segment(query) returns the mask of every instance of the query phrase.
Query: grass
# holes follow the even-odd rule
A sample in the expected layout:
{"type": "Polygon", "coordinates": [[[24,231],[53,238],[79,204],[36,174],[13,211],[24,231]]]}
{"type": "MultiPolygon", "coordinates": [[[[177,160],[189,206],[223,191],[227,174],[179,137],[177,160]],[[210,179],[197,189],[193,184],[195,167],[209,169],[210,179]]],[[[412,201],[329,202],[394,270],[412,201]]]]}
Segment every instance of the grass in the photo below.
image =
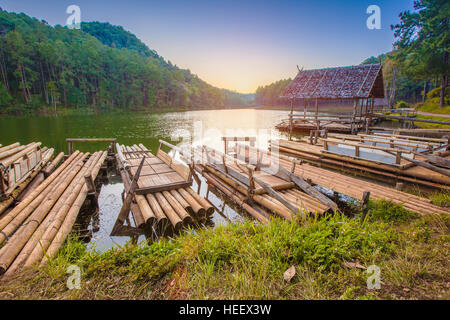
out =
{"type": "Polygon", "coordinates": [[[448,268],[449,230],[450,222],[448,216],[434,216],[420,217],[391,202],[375,202],[370,203],[368,215],[363,219],[359,213],[353,217],[336,214],[323,217],[312,216],[304,220],[289,221],[277,219],[266,225],[257,225],[251,222],[223,226],[184,234],[174,239],[165,239],[149,245],[144,243],[113,248],[103,253],[88,249],[74,238],[70,239],[51,262],[43,268],[31,269],[0,283],[0,298],[9,299],[417,299],[450,299],[448,287],[450,279],[448,268]],[[66,285],[68,275],[65,270],[73,263],[82,269],[81,289],[69,290],[66,285]],[[366,283],[368,275],[364,269],[371,265],[378,265],[381,271],[381,290],[368,289],[366,283]],[[283,279],[284,272],[291,266],[295,266],[296,274],[289,282],[283,279]]]}

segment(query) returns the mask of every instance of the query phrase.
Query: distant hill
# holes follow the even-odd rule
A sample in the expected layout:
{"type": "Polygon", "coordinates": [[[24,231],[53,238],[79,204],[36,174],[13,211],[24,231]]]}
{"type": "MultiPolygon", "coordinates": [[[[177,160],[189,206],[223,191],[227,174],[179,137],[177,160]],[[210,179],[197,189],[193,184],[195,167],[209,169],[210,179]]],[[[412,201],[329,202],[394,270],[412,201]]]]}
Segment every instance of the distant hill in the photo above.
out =
{"type": "Polygon", "coordinates": [[[64,107],[85,106],[104,110],[113,109],[150,109],[154,107],[184,107],[189,108],[234,106],[238,105],[247,106],[251,102],[245,95],[212,86],[187,70],[178,68],[149,48],[133,34],[119,26],[114,26],[108,23],[96,22],[82,23],[81,30],[73,30],[60,26],[51,27],[47,22],[32,18],[22,13],[18,14],[0,10],[0,112],[21,111],[33,111],[48,107],[64,107]]]}

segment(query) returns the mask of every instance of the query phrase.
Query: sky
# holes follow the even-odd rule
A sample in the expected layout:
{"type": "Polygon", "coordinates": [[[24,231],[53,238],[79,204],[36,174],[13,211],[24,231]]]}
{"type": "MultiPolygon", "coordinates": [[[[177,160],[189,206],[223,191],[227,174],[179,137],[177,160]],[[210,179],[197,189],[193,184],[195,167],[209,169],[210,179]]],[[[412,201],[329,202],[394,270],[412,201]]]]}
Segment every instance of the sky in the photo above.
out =
{"type": "Polygon", "coordinates": [[[413,0],[280,0],[272,1],[224,0],[220,1],[210,0],[69,0],[0,0],[0,7],[7,11],[20,12],[47,21],[50,25],[65,24],[69,15],[65,12],[69,5],[78,5],[81,10],[81,21],[100,21],[123,26],[166,59],[182,68],[187,69],[212,85],[244,93],[252,93],[259,86],[283,79],[295,77],[298,67],[308,69],[354,65],[360,64],[366,58],[390,51],[393,43],[393,33],[389,26],[399,22],[398,13],[413,9],[413,0]],[[366,22],[370,15],[366,11],[370,5],[378,5],[381,15],[381,29],[368,29],[366,22]]]}

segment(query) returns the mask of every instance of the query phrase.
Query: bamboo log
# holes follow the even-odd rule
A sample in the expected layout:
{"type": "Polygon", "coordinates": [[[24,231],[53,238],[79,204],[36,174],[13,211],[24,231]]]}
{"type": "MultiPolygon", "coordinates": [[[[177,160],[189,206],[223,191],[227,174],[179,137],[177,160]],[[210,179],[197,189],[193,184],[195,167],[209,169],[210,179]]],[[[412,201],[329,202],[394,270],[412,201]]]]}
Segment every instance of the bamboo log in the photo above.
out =
{"type": "Polygon", "coordinates": [[[175,230],[175,231],[179,231],[181,228],[183,223],[182,221],[175,211],[170,205],[168,201],[166,199],[161,192],[158,192],[154,194],[159,204],[163,210],[165,214],[172,224],[175,230]]]}
{"type": "Polygon", "coordinates": [[[203,198],[199,195],[190,187],[186,188],[183,189],[185,190],[206,210],[206,214],[207,216],[211,216],[214,212],[214,208],[207,200],[203,198]]]}
{"type": "Polygon", "coordinates": [[[192,216],[197,215],[189,204],[181,195],[177,190],[173,189],[174,190],[170,190],[171,195],[175,198],[178,203],[182,206],[184,210],[190,214],[192,216]]]}
{"type": "Polygon", "coordinates": [[[43,156],[40,164],[36,167],[33,170],[27,178],[23,181],[19,183],[13,191],[9,194],[8,198],[1,202],[0,203],[0,225],[2,224],[3,218],[10,214],[9,213],[2,216],[5,211],[16,199],[19,201],[23,200],[22,194],[28,190],[28,187],[31,181],[39,174],[39,170],[48,162],[53,154],[54,149],[50,149],[45,152],[43,156]]]}
{"type": "MultiPolygon", "coordinates": [[[[8,214],[4,216],[0,219],[0,230],[4,231],[4,228],[20,214],[24,217],[17,222],[17,227],[37,206],[42,200],[44,196],[50,192],[54,186],[52,183],[59,177],[60,179],[60,174],[79,157],[83,157],[84,156],[77,151],[70,157],[50,176],[34,190],[31,194],[26,197],[15,207],[8,214]],[[28,213],[23,213],[22,210],[27,210],[28,213]]],[[[2,233],[0,233],[0,243],[3,242],[2,233]]]]}
{"type": "Polygon", "coordinates": [[[188,225],[193,223],[193,219],[192,218],[188,213],[177,201],[175,197],[171,195],[168,191],[163,191],[162,193],[163,195],[172,207],[183,222],[184,225],[188,225]]]}
{"type": "Polygon", "coordinates": [[[219,190],[232,199],[236,204],[240,206],[245,210],[252,216],[257,220],[262,223],[268,223],[270,220],[256,210],[246,203],[241,199],[234,193],[229,190],[222,184],[217,180],[212,177],[213,176],[207,173],[203,173],[203,174],[207,180],[211,185],[219,190]]]}
{"type": "Polygon", "coordinates": [[[168,223],[168,219],[164,213],[162,209],[157,200],[153,194],[146,194],[145,196],[154,214],[155,214],[157,227],[160,231],[164,232],[166,228],[168,223]]]}
{"type": "MultiPolygon", "coordinates": [[[[135,194],[135,198],[138,205],[142,214],[146,225],[149,226],[153,226],[156,220],[156,217],[148,203],[145,197],[146,196],[135,194]]],[[[143,226],[139,226],[137,227],[141,227],[143,226]]]]}
{"type": "Polygon", "coordinates": [[[180,194],[189,204],[189,205],[196,216],[201,217],[205,216],[206,212],[205,208],[203,208],[201,204],[196,201],[194,197],[191,196],[189,192],[182,188],[176,190],[176,192],[180,194]]]}
{"type": "Polygon", "coordinates": [[[1,155],[4,152],[15,148],[20,146],[20,144],[21,143],[17,142],[6,146],[0,147],[0,159],[2,158],[1,155]]]}
{"type": "Polygon", "coordinates": [[[30,266],[41,260],[42,257],[56,235],[66,216],[77,197],[80,193],[82,188],[85,184],[84,176],[87,174],[91,175],[91,171],[95,165],[104,154],[103,152],[99,152],[92,155],[89,160],[85,164],[83,168],[76,177],[73,183],[66,190],[47,216],[48,223],[43,223],[45,230],[41,237],[39,232],[35,232],[37,240],[39,238],[39,246],[35,245],[33,250],[26,261],[24,267],[30,266]]]}
{"type": "Polygon", "coordinates": [[[79,161],[72,167],[68,177],[57,186],[56,190],[49,195],[33,213],[33,214],[29,216],[25,224],[21,226],[13,236],[9,240],[5,247],[0,250],[1,254],[0,259],[0,274],[3,274],[8,268],[36,229],[55,203],[83,166],[82,161],[79,161]]]}
{"type": "Polygon", "coordinates": [[[58,165],[63,158],[64,157],[64,153],[62,152],[60,152],[55,158],[48,166],[44,168],[43,172],[45,176],[46,177],[50,175],[58,165]]]}
{"type": "Polygon", "coordinates": [[[86,172],[90,172],[93,166],[101,155],[101,153],[94,153],[85,164],[76,177],[71,185],[69,185],[57,202],[30,238],[20,253],[8,269],[5,275],[6,277],[12,274],[24,264],[24,268],[34,263],[40,259],[58,230],[65,216],[78,195],[84,182],[83,177],[86,172]]]}
{"type": "Polygon", "coordinates": [[[253,200],[275,213],[281,217],[287,219],[291,219],[292,217],[292,212],[283,205],[280,204],[282,203],[275,203],[272,199],[274,198],[271,198],[266,195],[263,196],[259,195],[253,195],[253,200]]]}
{"type": "MultiPolygon", "coordinates": [[[[132,202],[130,208],[131,208],[131,212],[136,225],[138,228],[144,226],[145,222],[145,221],[144,217],[138,205],[132,202]]],[[[118,155],[116,155],[117,162],[119,167],[119,171],[123,182],[125,191],[127,192],[130,188],[130,182],[123,166],[123,163],[120,162],[118,155]]]]}
{"type": "Polygon", "coordinates": [[[4,167],[7,167],[31,151],[36,149],[42,144],[39,142],[37,143],[32,143],[28,145],[27,146],[25,149],[17,153],[16,153],[9,157],[2,160],[1,163],[4,167]]]}
{"type": "MultiPolygon", "coordinates": [[[[57,234],[53,240],[39,266],[45,265],[49,258],[54,257],[65,240],[71,231],[75,222],[79,212],[86,198],[87,194],[87,188],[85,184],[81,191],[66,217],[62,225],[57,234]]],[[[107,155],[106,151],[104,154],[96,164],[91,172],[92,178],[95,180],[102,165],[107,155]]]]}
{"type": "MultiPolygon", "coordinates": [[[[15,154],[27,148],[27,146],[32,145],[30,144],[28,145],[22,145],[16,146],[12,148],[8,148],[7,150],[2,151],[2,153],[0,153],[0,162],[3,162],[3,160],[14,155],[15,154]]],[[[6,146],[5,148],[7,148],[6,146]]],[[[6,165],[5,166],[6,168],[6,165]]]]}

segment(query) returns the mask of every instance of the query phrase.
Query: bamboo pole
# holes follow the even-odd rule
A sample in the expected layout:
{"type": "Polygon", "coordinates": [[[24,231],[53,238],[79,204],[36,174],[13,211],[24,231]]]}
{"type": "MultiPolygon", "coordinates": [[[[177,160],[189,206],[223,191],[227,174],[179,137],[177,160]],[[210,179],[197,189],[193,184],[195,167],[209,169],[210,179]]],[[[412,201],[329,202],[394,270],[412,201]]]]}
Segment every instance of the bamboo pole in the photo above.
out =
{"type": "MultiPolygon", "coordinates": [[[[79,160],[76,159],[84,156],[77,150],[73,155],[66,160],[59,168],[33,191],[30,195],[23,199],[20,203],[4,216],[0,220],[0,229],[3,233],[4,228],[12,221],[21,214],[23,217],[23,219],[19,220],[17,225],[19,225],[39,204],[46,195],[52,190],[54,186],[52,183],[55,179],[60,178],[60,174],[74,162],[74,160],[79,160]],[[29,213],[22,213],[26,210],[29,213]]],[[[3,242],[2,233],[0,233],[0,243],[3,242]]]]}
{"type": "Polygon", "coordinates": [[[175,211],[170,205],[168,201],[166,199],[161,192],[158,192],[154,194],[159,204],[163,210],[165,214],[172,224],[175,230],[175,231],[179,231],[181,228],[183,223],[182,221],[175,211]]]}
{"type": "Polygon", "coordinates": [[[162,193],[163,195],[172,207],[183,222],[184,225],[188,225],[193,223],[193,219],[192,218],[188,213],[179,203],[174,196],[173,196],[167,191],[163,191],[162,193]]]}
{"type": "Polygon", "coordinates": [[[257,220],[262,223],[268,223],[269,221],[270,220],[256,210],[246,203],[241,199],[234,193],[229,190],[223,185],[209,174],[207,173],[203,173],[208,182],[209,183],[214,187],[215,187],[233,200],[236,204],[240,206],[245,210],[252,216],[257,220]]]}
{"type": "Polygon", "coordinates": [[[157,227],[160,231],[164,231],[167,226],[168,222],[168,218],[167,218],[157,200],[153,194],[146,194],[145,196],[154,214],[155,214],[157,227]]]}
{"type": "MultiPolygon", "coordinates": [[[[1,149],[5,149],[0,153],[0,159],[4,159],[13,155],[27,148],[28,145],[19,145],[17,146],[16,146],[9,148],[9,146],[8,146],[1,149]]],[[[3,162],[3,160],[0,161],[1,162],[3,162]]]]}
{"type": "Polygon", "coordinates": [[[38,142],[36,143],[32,143],[28,145],[25,149],[7,158],[2,160],[1,162],[4,167],[7,167],[31,151],[38,148],[41,144],[42,143],[38,142]]]}
{"type": "Polygon", "coordinates": [[[72,184],[68,186],[64,193],[58,200],[46,217],[33,234],[9,268],[5,274],[6,277],[12,274],[24,264],[24,268],[34,263],[39,259],[40,259],[58,230],[65,216],[78,195],[84,182],[84,174],[92,169],[93,166],[101,155],[101,153],[94,153],[84,165],[82,169],[75,178],[72,184]]]}
{"type": "MultiPolygon", "coordinates": [[[[140,209],[138,205],[132,202],[130,206],[134,221],[135,221],[136,226],[140,227],[144,226],[145,222],[145,220],[143,214],[140,209]]],[[[130,182],[122,163],[119,158],[119,155],[116,155],[117,162],[119,167],[119,171],[123,182],[125,191],[129,190],[130,188],[130,182]]],[[[118,150],[120,150],[119,147],[118,150]]]]}
{"type": "Polygon", "coordinates": [[[20,143],[18,142],[16,142],[5,146],[1,146],[1,143],[0,146],[0,153],[4,152],[5,151],[9,150],[18,146],[20,146],[20,143]]]}
{"type": "Polygon", "coordinates": [[[176,199],[176,200],[183,208],[185,210],[191,215],[193,216],[196,215],[196,214],[193,209],[190,205],[181,195],[177,190],[173,189],[174,190],[170,190],[171,195],[176,199]]]}
{"type": "Polygon", "coordinates": [[[43,172],[45,176],[46,177],[50,175],[58,165],[60,163],[64,156],[64,152],[60,152],[55,158],[48,166],[44,168],[43,172]]]}
{"type": "Polygon", "coordinates": [[[68,177],[57,186],[56,190],[54,190],[28,218],[25,224],[24,223],[9,240],[6,246],[1,249],[0,264],[0,274],[2,274],[6,271],[20,251],[52,207],[83,166],[83,162],[79,160],[71,169],[68,177]]]}
{"type": "Polygon", "coordinates": [[[9,197],[0,203],[0,225],[2,224],[3,218],[10,214],[9,213],[2,216],[5,211],[16,199],[20,201],[23,199],[22,194],[27,190],[30,183],[39,173],[40,169],[48,162],[53,154],[54,149],[48,149],[44,154],[42,158],[41,162],[38,166],[34,168],[30,175],[15,188],[8,196],[9,197]]]}
{"type": "Polygon", "coordinates": [[[191,196],[189,192],[182,188],[181,188],[176,191],[189,203],[189,204],[196,216],[205,216],[206,214],[206,209],[202,207],[202,205],[196,201],[194,197],[191,196]]]}
{"type": "MultiPolygon", "coordinates": [[[[39,266],[45,265],[49,258],[54,257],[65,240],[71,231],[75,222],[79,212],[86,198],[87,194],[87,187],[88,186],[84,185],[74,204],[73,204],[62,225],[57,234],[53,240],[39,266]]],[[[97,176],[101,166],[103,163],[107,155],[106,151],[104,154],[96,164],[91,172],[91,175],[94,180],[97,176]]]]}
{"type": "Polygon", "coordinates": [[[36,262],[40,261],[45,251],[49,246],[56,235],[71,207],[80,193],[82,188],[86,183],[84,177],[86,173],[90,175],[94,166],[104,154],[102,151],[97,153],[93,154],[74,180],[74,183],[66,189],[63,196],[59,199],[57,204],[53,207],[47,218],[48,222],[47,224],[43,223],[45,230],[41,236],[37,233],[36,238],[39,239],[39,245],[35,245],[33,250],[26,261],[24,267],[30,266],[36,262]]]}
{"type": "Polygon", "coordinates": [[[214,212],[214,208],[207,200],[203,198],[194,191],[191,187],[184,188],[184,190],[188,192],[203,208],[205,208],[207,216],[211,216],[214,212]]]}

